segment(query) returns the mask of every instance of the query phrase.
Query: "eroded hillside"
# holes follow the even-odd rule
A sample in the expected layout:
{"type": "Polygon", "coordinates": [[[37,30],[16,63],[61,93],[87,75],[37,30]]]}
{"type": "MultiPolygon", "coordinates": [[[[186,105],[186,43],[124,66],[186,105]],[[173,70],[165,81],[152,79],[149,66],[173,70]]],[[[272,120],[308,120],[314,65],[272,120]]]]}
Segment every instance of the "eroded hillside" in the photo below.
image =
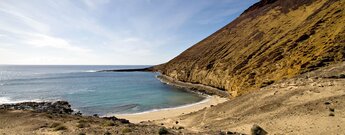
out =
{"type": "Polygon", "coordinates": [[[230,92],[232,96],[237,96],[270,84],[275,81],[296,76],[296,75],[317,69],[331,64],[340,62],[345,60],[345,1],[340,0],[263,0],[248,9],[234,21],[200,42],[185,51],[178,56],[167,63],[154,67],[162,73],[178,80],[188,82],[202,84],[226,90],[230,92]]]}
{"type": "Polygon", "coordinates": [[[285,80],[279,81],[271,85],[254,92],[238,97],[212,107],[205,108],[199,111],[174,118],[164,119],[155,123],[163,123],[166,127],[178,126],[182,126],[190,130],[199,132],[212,130],[215,131],[233,131],[247,134],[251,134],[251,129],[255,123],[263,128],[270,135],[283,135],[287,134],[298,135],[330,135],[343,134],[345,130],[345,62],[332,65],[285,80]],[[178,124],[174,123],[176,121],[180,122],[178,124]]]}

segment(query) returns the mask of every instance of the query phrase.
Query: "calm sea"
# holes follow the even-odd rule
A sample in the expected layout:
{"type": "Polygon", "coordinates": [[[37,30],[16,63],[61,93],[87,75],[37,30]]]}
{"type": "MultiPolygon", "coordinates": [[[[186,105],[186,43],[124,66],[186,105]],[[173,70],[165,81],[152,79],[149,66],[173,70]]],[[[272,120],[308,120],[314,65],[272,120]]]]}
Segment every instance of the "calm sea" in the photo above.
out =
{"type": "Polygon", "coordinates": [[[120,114],[137,113],[159,109],[175,107],[198,102],[204,99],[198,95],[186,92],[182,90],[162,83],[154,77],[158,74],[157,73],[141,72],[94,72],[99,70],[114,69],[142,68],[147,66],[28,66],[0,65],[0,104],[9,103],[14,103],[28,101],[49,101],[64,100],[69,101],[72,105],[73,109],[78,110],[87,115],[97,114],[101,115],[112,114],[120,114]]]}

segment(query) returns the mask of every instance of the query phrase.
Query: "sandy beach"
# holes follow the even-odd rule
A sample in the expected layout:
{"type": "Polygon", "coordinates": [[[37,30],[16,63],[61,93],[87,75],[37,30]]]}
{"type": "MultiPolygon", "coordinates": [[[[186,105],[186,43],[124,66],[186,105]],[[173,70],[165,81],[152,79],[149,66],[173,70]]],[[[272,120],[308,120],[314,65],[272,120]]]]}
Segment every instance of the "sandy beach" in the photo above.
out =
{"type": "Polygon", "coordinates": [[[220,103],[222,103],[228,100],[227,98],[222,98],[218,96],[209,96],[204,100],[200,102],[183,106],[174,108],[170,108],[153,111],[146,112],[134,114],[118,115],[115,116],[119,118],[124,118],[128,120],[133,123],[138,123],[142,121],[146,121],[151,120],[149,121],[156,120],[160,120],[160,119],[176,117],[181,115],[190,113],[196,111],[200,110],[206,107],[210,107],[212,105],[216,105],[220,103]]]}

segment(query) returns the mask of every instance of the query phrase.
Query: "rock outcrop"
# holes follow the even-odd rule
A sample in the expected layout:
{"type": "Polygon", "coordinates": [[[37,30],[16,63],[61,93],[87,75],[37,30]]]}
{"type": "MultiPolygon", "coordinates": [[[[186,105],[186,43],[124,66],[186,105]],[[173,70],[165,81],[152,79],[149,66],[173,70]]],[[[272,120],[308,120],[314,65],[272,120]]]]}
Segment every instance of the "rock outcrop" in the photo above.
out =
{"type": "Polygon", "coordinates": [[[96,72],[153,72],[154,71],[153,67],[147,67],[149,68],[145,68],[131,69],[120,69],[106,70],[102,70],[96,72]]]}
{"type": "Polygon", "coordinates": [[[170,77],[164,75],[160,75],[156,77],[163,83],[173,86],[185,89],[190,92],[201,93],[199,94],[216,95],[225,98],[229,97],[229,96],[228,92],[219,89],[204,85],[200,84],[194,84],[186,82],[182,82],[174,79],[170,77]]]}
{"type": "Polygon", "coordinates": [[[1,104],[0,106],[0,110],[24,110],[38,112],[42,112],[60,114],[70,114],[74,111],[71,109],[71,105],[66,101],[57,101],[55,102],[25,102],[14,104],[1,104]]]}
{"type": "Polygon", "coordinates": [[[225,89],[233,96],[238,96],[271,84],[279,80],[291,78],[297,75],[317,69],[332,64],[341,62],[345,60],[345,1],[341,0],[263,0],[253,5],[232,22],[205,39],[196,44],[165,64],[155,66],[153,70],[157,70],[163,74],[180,81],[206,85],[221,89],[225,89]]]}

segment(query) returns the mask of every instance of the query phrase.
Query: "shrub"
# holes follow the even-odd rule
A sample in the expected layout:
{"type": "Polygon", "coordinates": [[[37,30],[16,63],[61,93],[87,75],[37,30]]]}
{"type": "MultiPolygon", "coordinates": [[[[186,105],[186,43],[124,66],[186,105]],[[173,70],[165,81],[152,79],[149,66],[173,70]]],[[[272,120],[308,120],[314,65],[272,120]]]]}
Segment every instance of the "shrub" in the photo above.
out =
{"type": "Polygon", "coordinates": [[[261,88],[265,87],[274,83],[274,80],[268,80],[270,81],[266,81],[261,84],[260,88],[261,88]]]}
{"type": "Polygon", "coordinates": [[[168,130],[164,127],[162,127],[160,128],[158,134],[159,132],[159,135],[167,134],[168,132],[168,130]]]}
{"type": "Polygon", "coordinates": [[[79,128],[84,128],[88,126],[88,124],[84,123],[78,123],[77,126],[79,128]]]}
{"type": "Polygon", "coordinates": [[[77,122],[79,123],[87,123],[89,121],[87,121],[83,119],[82,119],[77,122]]]}
{"type": "Polygon", "coordinates": [[[340,73],[339,78],[345,78],[345,74],[341,74],[340,73]]]}
{"type": "Polygon", "coordinates": [[[117,120],[124,124],[129,124],[130,123],[129,120],[125,119],[119,119],[117,120]]]}
{"type": "Polygon", "coordinates": [[[335,112],[335,109],[333,108],[329,108],[329,111],[334,112],[335,112]]]}
{"type": "Polygon", "coordinates": [[[325,78],[337,79],[341,79],[345,78],[345,74],[341,74],[339,75],[335,75],[328,77],[325,78]]]}
{"type": "Polygon", "coordinates": [[[335,116],[334,113],[331,113],[328,115],[334,117],[335,116]]]}
{"type": "Polygon", "coordinates": [[[47,118],[52,119],[53,117],[49,114],[47,114],[47,118]]]}
{"type": "Polygon", "coordinates": [[[103,134],[106,135],[110,135],[112,134],[108,131],[107,131],[103,134]]]}
{"type": "Polygon", "coordinates": [[[114,122],[110,121],[107,121],[102,125],[107,126],[115,126],[116,124],[114,122]]]}
{"type": "Polygon", "coordinates": [[[122,133],[128,133],[133,131],[129,128],[124,128],[123,130],[122,128],[122,133]]]}
{"type": "Polygon", "coordinates": [[[50,126],[50,128],[54,128],[60,126],[62,124],[58,123],[52,123],[50,126]]]}
{"type": "Polygon", "coordinates": [[[54,130],[54,131],[67,130],[67,128],[65,126],[61,125],[57,126],[54,130]]]}

